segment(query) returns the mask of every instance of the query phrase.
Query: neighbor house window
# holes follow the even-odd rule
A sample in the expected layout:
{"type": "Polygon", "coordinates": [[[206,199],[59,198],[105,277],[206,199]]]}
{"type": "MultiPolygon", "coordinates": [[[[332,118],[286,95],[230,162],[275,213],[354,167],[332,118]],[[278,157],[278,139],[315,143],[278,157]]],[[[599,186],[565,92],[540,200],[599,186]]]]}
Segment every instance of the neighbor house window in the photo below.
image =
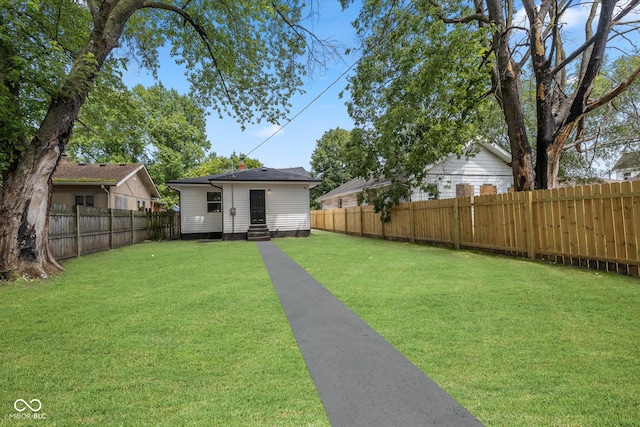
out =
{"type": "Polygon", "coordinates": [[[137,206],[138,210],[145,210],[146,206],[146,201],[142,200],[137,200],[137,206]]]}
{"type": "Polygon", "coordinates": [[[219,192],[207,192],[207,212],[222,212],[221,193],[219,192]]]}
{"type": "Polygon", "coordinates": [[[623,176],[624,180],[626,181],[630,179],[631,177],[631,173],[629,172],[625,172],[623,176]]]}
{"type": "Polygon", "coordinates": [[[83,206],[94,207],[94,195],[75,195],[75,199],[74,204],[83,206]]]}

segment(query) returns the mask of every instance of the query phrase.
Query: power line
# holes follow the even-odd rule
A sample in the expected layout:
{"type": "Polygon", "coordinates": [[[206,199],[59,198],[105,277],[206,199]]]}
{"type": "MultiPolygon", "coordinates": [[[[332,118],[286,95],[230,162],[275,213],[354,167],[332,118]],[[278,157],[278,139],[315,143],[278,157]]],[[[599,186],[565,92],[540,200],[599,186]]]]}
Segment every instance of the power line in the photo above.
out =
{"type": "MultiPolygon", "coordinates": [[[[246,154],[247,158],[252,153],[258,149],[281,131],[306,110],[340,80],[360,62],[373,51],[373,49],[380,46],[380,42],[390,34],[406,19],[408,15],[404,15],[404,17],[385,33],[381,34],[376,41],[376,43],[372,43],[370,47],[337,78],[332,82],[312,100],[308,103],[286,123],[280,127],[264,140],[246,154]]],[[[388,11],[385,21],[389,17],[393,8],[388,11]]],[[[415,4],[413,8],[415,12],[416,6],[415,4]]]]}

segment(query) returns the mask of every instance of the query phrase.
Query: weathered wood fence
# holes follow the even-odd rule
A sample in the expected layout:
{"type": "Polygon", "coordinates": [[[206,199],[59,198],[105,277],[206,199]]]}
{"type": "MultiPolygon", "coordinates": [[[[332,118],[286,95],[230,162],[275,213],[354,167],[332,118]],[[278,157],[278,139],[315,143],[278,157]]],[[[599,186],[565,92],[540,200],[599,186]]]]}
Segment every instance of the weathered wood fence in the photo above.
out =
{"type": "Polygon", "coordinates": [[[540,258],[562,263],[582,266],[638,276],[640,271],[640,181],[584,186],[462,198],[403,203],[392,210],[391,221],[383,224],[371,206],[315,211],[311,211],[311,228],[383,239],[440,244],[450,246],[495,251],[533,258],[540,258]]]}
{"type": "Polygon", "coordinates": [[[155,239],[169,239],[180,236],[180,224],[179,213],[173,212],[160,212],[156,213],[56,204],[52,204],[49,216],[49,246],[54,257],[59,260],[133,244],[146,240],[155,239]]]}

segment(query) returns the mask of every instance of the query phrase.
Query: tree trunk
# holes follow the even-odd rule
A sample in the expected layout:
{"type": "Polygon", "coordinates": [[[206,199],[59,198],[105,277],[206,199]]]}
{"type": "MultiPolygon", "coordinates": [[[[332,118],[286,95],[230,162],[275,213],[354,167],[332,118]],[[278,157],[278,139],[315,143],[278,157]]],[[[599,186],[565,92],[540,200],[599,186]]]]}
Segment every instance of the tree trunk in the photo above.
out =
{"type": "Polygon", "coordinates": [[[50,254],[48,242],[48,217],[51,190],[50,179],[59,157],[59,149],[57,148],[33,150],[25,154],[17,170],[10,172],[3,184],[0,202],[0,251],[2,255],[0,261],[0,275],[6,279],[11,280],[21,276],[32,277],[46,277],[59,272],[63,269],[50,254]]]}
{"type": "Polygon", "coordinates": [[[48,218],[52,188],[51,178],[69,138],[80,108],[89,93],[90,87],[107,56],[117,44],[125,25],[132,13],[142,5],[142,0],[103,2],[100,11],[93,10],[94,27],[83,50],[75,61],[62,88],[52,99],[45,117],[27,149],[6,173],[0,196],[0,276],[10,280],[21,276],[32,277],[47,277],[63,270],[51,255],[48,243],[48,218]]]}
{"type": "Polygon", "coordinates": [[[560,130],[551,144],[547,145],[546,153],[548,161],[546,165],[546,170],[541,172],[547,178],[547,188],[556,188],[558,184],[557,180],[559,171],[560,158],[561,156],[567,141],[577,122],[576,120],[560,130]]]}
{"type": "Polygon", "coordinates": [[[496,56],[496,62],[494,70],[493,83],[496,89],[496,98],[504,114],[511,150],[512,159],[511,164],[514,182],[514,190],[519,191],[534,190],[534,179],[531,147],[528,140],[521,100],[520,71],[512,57],[508,43],[508,37],[503,36],[507,30],[505,20],[502,14],[502,3],[498,0],[487,0],[487,7],[490,19],[496,28],[493,37],[493,46],[496,56]]]}

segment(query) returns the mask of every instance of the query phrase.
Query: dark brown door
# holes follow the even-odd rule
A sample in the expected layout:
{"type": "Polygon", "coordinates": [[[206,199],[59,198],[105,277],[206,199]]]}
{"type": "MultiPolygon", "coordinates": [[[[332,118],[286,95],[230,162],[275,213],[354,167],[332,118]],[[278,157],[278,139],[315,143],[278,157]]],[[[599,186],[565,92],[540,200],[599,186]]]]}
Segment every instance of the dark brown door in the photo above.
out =
{"type": "Polygon", "coordinates": [[[265,190],[250,190],[250,220],[251,224],[266,224],[265,203],[265,190]]]}

